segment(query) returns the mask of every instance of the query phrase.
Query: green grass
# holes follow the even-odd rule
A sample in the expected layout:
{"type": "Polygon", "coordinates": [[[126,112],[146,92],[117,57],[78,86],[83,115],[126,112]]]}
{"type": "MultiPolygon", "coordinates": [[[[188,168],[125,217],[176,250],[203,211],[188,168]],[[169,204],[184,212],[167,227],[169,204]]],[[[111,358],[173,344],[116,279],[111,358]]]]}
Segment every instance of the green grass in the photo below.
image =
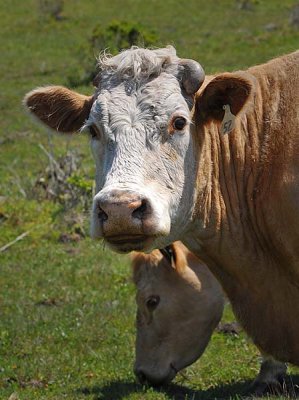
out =
{"type": "MultiPolygon", "coordinates": [[[[255,0],[251,11],[239,10],[235,0],[216,0],[212,2],[200,0],[179,1],[108,0],[65,1],[62,21],[56,21],[40,13],[37,0],[2,0],[0,7],[0,45],[2,52],[0,67],[0,247],[11,241],[24,232],[29,234],[0,255],[0,399],[8,399],[14,392],[20,400],[50,399],[114,400],[123,399],[137,400],[237,398],[245,393],[258,370],[258,352],[244,334],[234,337],[215,333],[207,351],[200,360],[177,377],[174,384],[160,391],[136,385],[132,370],[134,355],[134,289],[130,279],[129,258],[113,254],[87,238],[67,243],[61,243],[60,235],[72,233],[77,222],[72,220],[76,213],[83,217],[84,230],[88,232],[88,213],[77,205],[75,209],[66,211],[63,205],[50,200],[37,198],[34,192],[35,182],[48,165],[48,159],[39,147],[40,142],[48,149],[51,143],[56,158],[70,150],[78,150],[84,159],[79,174],[92,180],[94,170],[86,138],[77,137],[72,140],[49,136],[27,116],[20,104],[24,94],[36,86],[50,84],[66,84],[68,76],[78,68],[78,53],[87,40],[96,24],[108,25],[112,19],[135,21],[158,32],[160,45],[173,44],[181,57],[196,58],[203,64],[207,73],[223,70],[235,70],[266,61],[272,57],[295,50],[298,46],[299,32],[289,25],[290,10],[297,1],[285,0],[255,0]],[[265,29],[270,24],[276,29],[265,29]]],[[[228,321],[235,319],[228,308],[224,319],[228,321]]],[[[91,93],[92,87],[80,87],[81,92],[91,93]]],[[[299,371],[291,368],[292,374],[299,371]]]]}

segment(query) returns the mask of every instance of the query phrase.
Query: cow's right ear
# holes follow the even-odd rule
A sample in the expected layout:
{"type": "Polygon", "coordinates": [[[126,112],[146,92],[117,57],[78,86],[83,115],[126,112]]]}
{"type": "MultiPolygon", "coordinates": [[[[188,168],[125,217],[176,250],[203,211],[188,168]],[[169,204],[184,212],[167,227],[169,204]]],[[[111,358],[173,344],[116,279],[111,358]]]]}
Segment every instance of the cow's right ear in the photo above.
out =
{"type": "Polygon", "coordinates": [[[27,94],[24,99],[24,104],[32,114],[49,127],[57,131],[65,133],[77,132],[83,126],[85,121],[88,117],[93,103],[93,96],[85,96],[61,86],[49,86],[35,89],[27,94]]]}

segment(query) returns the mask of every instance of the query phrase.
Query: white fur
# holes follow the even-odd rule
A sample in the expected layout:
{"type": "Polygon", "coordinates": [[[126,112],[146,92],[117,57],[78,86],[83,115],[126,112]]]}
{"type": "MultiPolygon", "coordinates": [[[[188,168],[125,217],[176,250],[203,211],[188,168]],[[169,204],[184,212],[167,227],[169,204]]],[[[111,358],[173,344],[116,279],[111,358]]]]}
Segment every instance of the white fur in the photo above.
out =
{"type": "Polygon", "coordinates": [[[134,49],[123,52],[112,58],[101,58],[100,63],[102,71],[98,93],[85,126],[95,125],[100,133],[100,137],[92,141],[92,150],[96,164],[96,178],[97,194],[94,199],[92,218],[92,236],[100,238],[102,234],[97,215],[97,201],[103,196],[109,197],[109,192],[115,188],[130,191],[136,191],[150,200],[157,223],[158,237],[154,243],[155,247],[164,245],[162,237],[168,235],[168,241],[175,240],[184,228],[191,215],[190,203],[193,204],[193,187],[185,188],[185,173],[189,175],[188,179],[195,179],[194,167],[186,164],[193,159],[190,139],[190,113],[189,106],[181,91],[180,83],[176,77],[178,70],[178,60],[172,47],[158,50],[134,49]],[[176,116],[184,116],[188,123],[183,131],[170,131],[171,121],[176,116]],[[175,216],[179,207],[181,209],[179,214],[186,218],[180,218],[180,224],[176,226],[175,216]]]}

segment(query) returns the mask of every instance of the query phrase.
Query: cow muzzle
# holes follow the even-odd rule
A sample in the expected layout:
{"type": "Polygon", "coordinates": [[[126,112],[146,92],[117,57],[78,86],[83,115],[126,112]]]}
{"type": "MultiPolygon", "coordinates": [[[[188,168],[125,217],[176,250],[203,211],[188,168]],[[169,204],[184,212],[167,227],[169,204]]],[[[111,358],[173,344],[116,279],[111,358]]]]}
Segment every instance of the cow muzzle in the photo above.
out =
{"type": "Polygon", "coordinates": [[[143,250],[149,247],[155,236],[162,234],[157,216],[151,201],[145,196],[133,191],[115,189],[107,191],[100,192],[94,197],[93,212],[93,237],[102,237],[108,245],[118,252],[128,252],[134,250],[143,250]]]}
{"type": "Polygon", "coordinates": [[[168,384],[174,379],[177,373],[177,371],[174,366],[170,365],[168,370],[163,373],[159,374],[157,370],[153,371],[146,371],[141,368],[137,368],[135,365],[134,372],[136,377],[139,383],[145,385],[143,384],[148,384],[152,386],[157,387],[168,384]]]}

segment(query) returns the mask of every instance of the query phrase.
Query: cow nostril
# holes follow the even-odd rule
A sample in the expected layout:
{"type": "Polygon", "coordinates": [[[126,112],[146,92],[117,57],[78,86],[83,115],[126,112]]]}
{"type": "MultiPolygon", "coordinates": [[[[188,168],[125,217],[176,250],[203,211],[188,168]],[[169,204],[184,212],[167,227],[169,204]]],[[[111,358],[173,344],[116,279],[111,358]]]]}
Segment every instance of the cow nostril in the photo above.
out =
{"type": "Polygon", "coordinates": [[[136,376],[140,384],[145,384],[147,380],[146,377],[146,376],[142,371],[138,370],[139,371],[135,371],[136,376]]]}
{"type": "Polygon", "coordinates": [[[108,218],[108,216],[102,208],[99,205],[97,209],[98,217],[102,222],[103,222],[107,220],[108,218]]]}
{"type": "Polygon", "coordinates": [[[148,210],[148,205],[146,200],[144,198],[141,202],[141,205],[132,212],[132,217],[135,218],[141,219],[145,216],[144,215],[148,210]]]}

